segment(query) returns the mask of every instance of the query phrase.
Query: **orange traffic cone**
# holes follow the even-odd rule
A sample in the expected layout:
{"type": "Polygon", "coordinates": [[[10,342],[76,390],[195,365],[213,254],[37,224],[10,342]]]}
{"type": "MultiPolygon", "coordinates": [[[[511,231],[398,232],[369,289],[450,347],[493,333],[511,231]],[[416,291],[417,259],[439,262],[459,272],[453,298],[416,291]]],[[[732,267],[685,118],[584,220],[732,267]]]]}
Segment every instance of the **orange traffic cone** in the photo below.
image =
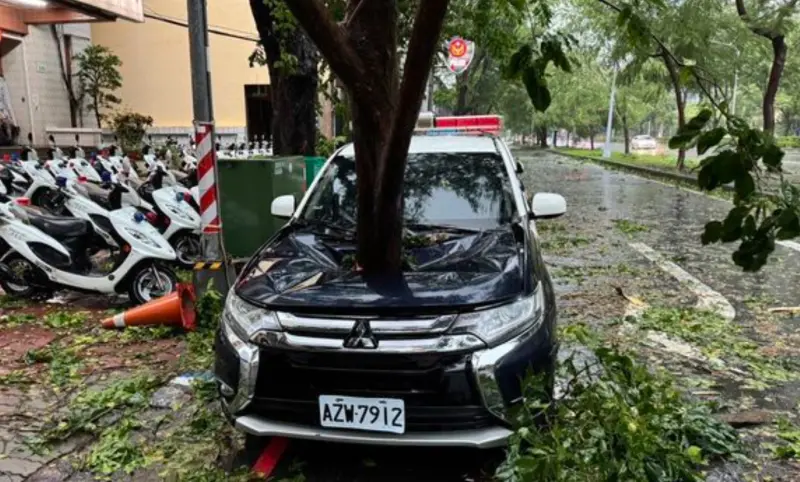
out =
{"type": "Polygon", "coordinates": [[[195,295],[193,285],[180,283],[174,292],[106,319],[102,323],[103,328],[123,328],[133,326],[168,325],[180,326],[187,331],[192,331],[196,328],[195,295]]]}

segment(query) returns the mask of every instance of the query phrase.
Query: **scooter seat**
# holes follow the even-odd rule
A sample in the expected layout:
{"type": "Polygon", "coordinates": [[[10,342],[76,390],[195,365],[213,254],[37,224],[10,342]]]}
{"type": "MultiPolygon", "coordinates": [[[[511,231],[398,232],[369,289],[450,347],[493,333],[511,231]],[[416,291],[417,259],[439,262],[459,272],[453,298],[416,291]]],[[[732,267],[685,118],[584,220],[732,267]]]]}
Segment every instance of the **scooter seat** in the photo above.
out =
{"type": "Polygon", "coordinates": [[[59,240],[82,237],[92,233],[92,227],[90,222],[85,220],[67,217],[59,217],[33,214],[29,210],[27,214],[31,224],[45,233],[59,240]]]}

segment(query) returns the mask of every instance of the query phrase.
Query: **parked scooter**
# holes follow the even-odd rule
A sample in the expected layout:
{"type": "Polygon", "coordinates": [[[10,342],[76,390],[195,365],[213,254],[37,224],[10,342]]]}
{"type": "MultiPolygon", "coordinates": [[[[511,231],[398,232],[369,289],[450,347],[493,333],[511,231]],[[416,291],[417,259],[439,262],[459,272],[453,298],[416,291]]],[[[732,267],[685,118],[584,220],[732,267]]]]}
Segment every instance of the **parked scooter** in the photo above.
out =
{"type": "Polygon", "coordinates": [[[198,212],[190,203],[193,199],[191,193],[182,186],[165,185],[166,173],[162,168],[158,167],[138,190],[139,195],[153,206],[156,216],[149,220],[176,250],[178,261],[185,269],[193,266],[201,254],[200,239],[201,220],[198,212]]]}
{"type": "Polygon", "coordinates": [[[132,207],[109,213],[115,237],[123,248],[117,254],[110,272],[102,272],[96,269],[90,259],[91,246],[94,240],[94,230],[90,222],[80,219],[39,215],[12,203],[5,195],[0,200],[0,286],[7,294],[17,297],[36,297],[61,289],[108,294],[127,292],[132,301],[138,305],[172,292],[178,284],[175,275],[164,263],[173,261],[176,256],[172,248],[145,219],[144,215],[132,207]]]}

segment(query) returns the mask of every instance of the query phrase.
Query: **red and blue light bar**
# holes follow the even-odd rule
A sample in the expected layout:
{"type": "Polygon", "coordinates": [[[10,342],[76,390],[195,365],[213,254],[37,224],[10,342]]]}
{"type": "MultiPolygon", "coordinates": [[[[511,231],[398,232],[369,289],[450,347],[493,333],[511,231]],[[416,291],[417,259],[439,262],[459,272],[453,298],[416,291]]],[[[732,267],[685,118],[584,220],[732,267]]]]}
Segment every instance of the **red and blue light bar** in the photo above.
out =
{"type": "Polygon", "coordinates": [[[500,135],[503,127],[502,117],[498,115],[447,116],[439,117],[435,117],[430,114],[420,116],[415,132],[419,134],[430,135],[500,135]]]}

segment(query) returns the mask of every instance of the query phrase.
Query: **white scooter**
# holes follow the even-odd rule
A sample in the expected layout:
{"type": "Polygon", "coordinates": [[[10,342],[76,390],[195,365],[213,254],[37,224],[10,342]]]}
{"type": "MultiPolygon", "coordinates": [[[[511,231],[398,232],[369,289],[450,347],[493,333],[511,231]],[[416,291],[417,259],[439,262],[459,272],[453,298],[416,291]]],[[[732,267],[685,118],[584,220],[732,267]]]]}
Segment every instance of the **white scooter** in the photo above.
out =
{"type": "Polygon", "coordinates": [[[74,153],[72,158],[67,163],[67,167],[75,172],[78,177],[84,178],[88,181],[96,183],[101,183],[102,181],[101,176],[91,163],[86,159],[85,152],[79,145],[79,135],[75,134],[75,139],[76,143],[74,147],[74,153]]]}
{"type": "Polygon", "coordinates": [[[191,194],[185,187],[177,185],[165,185],[166,174],[163,169],[157,168],[138,190],[139,195],[153,206],[156,216],[149,219],[156,228],[169,242],[175,248],[179,264],[186,268],[193,266],[201,255],[200,238],[201,219],[197,210],[190,204],[193,199],[191,194]]]}
{"type": "Polygon", "coordinates": [[[42,216],[16,205],[4,196],[0,202],[0,285],[6,294],[17,297],[35,297],[61,289],[110,294],[127,292],[133,303],[141,304],[167,294],[176,289],[177,281],[175,275],[164,263],[173,261],[176,256],[172,248],[145,219],[144,215],[131,207],[111,213],[111,223],[124,248],[117,254],[111,272],[100,272],[93,267],[88,250],[94,235],[91,223],[82,219],[42,216]]]}

